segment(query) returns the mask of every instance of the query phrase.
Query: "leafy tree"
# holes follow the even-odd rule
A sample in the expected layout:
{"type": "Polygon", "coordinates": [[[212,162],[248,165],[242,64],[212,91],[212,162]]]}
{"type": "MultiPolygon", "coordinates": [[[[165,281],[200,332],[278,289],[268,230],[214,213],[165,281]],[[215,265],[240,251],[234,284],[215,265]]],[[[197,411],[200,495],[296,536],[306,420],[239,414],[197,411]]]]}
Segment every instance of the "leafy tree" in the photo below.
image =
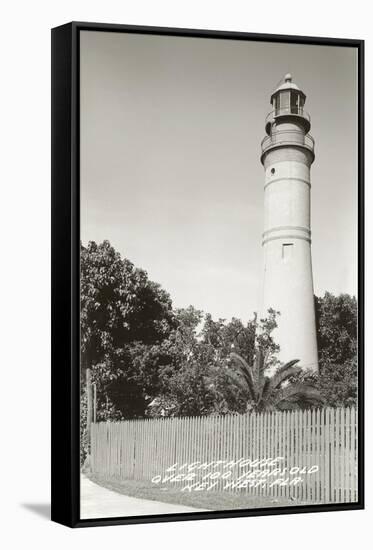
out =
{"type": "Polygon", "coordinates": [[[86,368],[92,368],[92,382],[96,384],[98,392],[98,411],[99,419],[142,416],[147,404],[146,396],[149,388],[155,386],[156,374],[159,358],[154,358],[159,344],[167,338],[176,324],[170,297],[159,285],[149,280],[145,271],[137,268],[127,259],[123,259],[107,240],[100,244],[89,242],[87,247],[81,246],[81,373],[83,383],[86,368]]]}
{"type": "Polygon", "coordinates": [[[357,356],[353,359],[349,360],[342,364],[336,364],[327,362],[319,364],[321,369],[317,385],[325,400],[326,405],[335,407],[350,406],[357,405],[358,374],[357,361],[357,356]]]}
{"type": "Polygon", "coordinates": [[[328,406],[347,406],[356,405],[358,380],[357,367],[357,301],[355,297],[347,294],[342,294],[335,296],[327,292],[323,297],[315,298],[318,345],[319,357],[319,375],[317,381],[317,385],[328,406]]]}
{"type": "Polygon", "coordinates": [[[168,335],[174,323],[171,300],[168,294],[157,284],[149,280],[145,271],[134,266],[129,260],[121,258],[107,240],[98,245],[94,242],[89,242],[87,248],[81,246],[81,349],[83,368],[97,363],[109,353],[122,348],[124,344],[139,341],[149,344],[158,342],[168,335]]]}
{"type": "Polygon", "coordinates": [[[185,416],[205,414],[212,412],[216,399],[210,382],[207,377],[208,364],[211,358],[210,353],[212,349],[208,348],[201,340],[198,333],[198,328],[203,318],[203,313],[192,306],[185,309],[176,310],[177,328],[172,331],[167,339],[163,342],[158,351],[163,353],[165,360],[159,370],[160,392],[151,403],[148,410],[149,416],[185,416]]]}
{"type": "Polygon", "coordinates": [[[163,415],[180,416],[187,415],[224,414],[230,412],[246,412],[248,403],[246,389],[233,383],[230,366],[231,354],[233,349],[249,360],[254,358],[256,344],[267,349],[268,365],[276,364],[275,353],[278,349],[270,334],[275,326],[275,311],[269,311],[269,317],[259,324],[256,317],[246,325],[234,317],[229,323],[222,319],[214,321],[209,313],[205,315],[203,325],[198,333],[198,327],[201,323],[202,313],[191,307],[186,310],[178,310],[177,315],[179,323],[177,330],[169,336],[168,342],[173,342],[170,362],[159,372],[163,387],[159,395],[151,404],[149,414],[153,416],[163,415]]]}
{"type": "Polygon", "coordinates": [[[318,348],[319,352],[319,358],[322,363],[326,363],[342,364],[355,358],[357,353],[357,302],[356,297],[346,294],[342,294],[335,296],[327,291],[323,297],[315,298],[318,348]]]}
{"type": "Polygon", "coordinates": [[[161,385],[161,391],[151,403],[147,413],[151,416],[165,415],[170,416],[184,416],[223,413],[242,407],[244,402],[239,403],[238,392],[229,387],[227,373],[225,369],[226,363],[232,344],[239,332],[242,343],[245,338],[243,333],[246,329],[239,320],[234,320],[230,323],[226,324],[224,320],[214,322],[209,314],[204,316],[203,312],[191,306],[185,309],[180,309],[175,312],[178,323],[177,327],[163,343],[161,347],[168,355],[168,359],[159,369],[159,378],[161,385]]]}

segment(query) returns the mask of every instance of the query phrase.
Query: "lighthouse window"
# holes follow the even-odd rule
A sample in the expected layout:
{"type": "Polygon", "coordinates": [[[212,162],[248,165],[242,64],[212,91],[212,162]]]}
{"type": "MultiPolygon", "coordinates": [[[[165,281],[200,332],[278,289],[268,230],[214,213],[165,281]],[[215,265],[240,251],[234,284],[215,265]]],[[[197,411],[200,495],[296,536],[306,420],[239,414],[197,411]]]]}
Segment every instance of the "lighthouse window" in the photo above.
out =
{"type": "Polygon", "coordinates": [[[291,112],[296,114],[299,112],[300,108],[299,101],[300,95],[296,92],[292,91],[291,94],[291,112]]]}
{"type": "Polygon", "coordinates": [[[281,110],[289,111],[290,101],[290,95],[289,91],[285,91],[280,93],[280,104],[281,110]]]}
{"type": "Polygon", "coordinates": [[[272,175],[275,174],[275,168],[273,168],[272,167],[271,172],[272,175]]]}
{"type": "Polygon", "coordinates": [[[282,259],[285,261],[287,261],[292,257],[294,244],[292,243],[286,243],[282,244],[282,259]]]}

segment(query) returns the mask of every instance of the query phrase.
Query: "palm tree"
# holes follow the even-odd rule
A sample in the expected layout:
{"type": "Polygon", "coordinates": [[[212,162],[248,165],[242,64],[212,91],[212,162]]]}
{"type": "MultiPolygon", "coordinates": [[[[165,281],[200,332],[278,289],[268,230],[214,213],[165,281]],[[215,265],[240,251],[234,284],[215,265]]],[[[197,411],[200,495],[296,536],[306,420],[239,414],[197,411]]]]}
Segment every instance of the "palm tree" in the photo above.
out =
{"type": "Polygon", "coordinates": [[[253,365],[249,365],[243,357],[237,353],[231,352],[230,357],[233,364],[236,368],[228,371],[231,380],[247,393],[248,401],[252,403],[253,409],[259,412],[277,409],[283,410],[284,409],[303,408],[309,405],[313,405],[322,403],[323,399],[317,389],[310,384],[302,382],[290,382],[291,378],[299,376],[302,371],[300,367],[295,365],[299,362],[298,358],[283,365],[271,376],[264,375],[267,365],[267,356],[259,349],[256,354],[253,365]]]}

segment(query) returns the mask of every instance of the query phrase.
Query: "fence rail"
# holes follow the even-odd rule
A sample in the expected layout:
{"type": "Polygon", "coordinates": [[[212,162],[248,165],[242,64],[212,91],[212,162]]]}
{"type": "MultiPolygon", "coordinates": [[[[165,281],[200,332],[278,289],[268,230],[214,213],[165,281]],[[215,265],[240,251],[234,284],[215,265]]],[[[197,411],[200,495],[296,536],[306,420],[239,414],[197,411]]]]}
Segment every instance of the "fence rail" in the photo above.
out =
{"type": "Polygon", "coordinates": [[[230,479],[217,479],[213,490],[245,491],[251,494],[292,498],[300,502],[353,502],[357,500],[357,413],[355,408],[326,408],[317,410],[276,412],[208,417],[169,418],[95,423],[91,425],[91,467],[93,472],[108,478],[144,480],[152,480],[156,476],[165,476],[169,467],[177,464],[187,470],[191,467],[197,476],[197,482],[202,482],[208,471],[217,467],[210,464],[221,460],[223,472],[227,460],[232,474],[230,479]],[[262,476],[257,473],[267,468],[267,473],[261,483],[234,484],[234,480],[241,478],[249,479],[255,465],[249,463],[249,459],[262,461],[279,457],[278,472],[272,473],[276,466],[269,470],[265,465],[257,468],[256,480],[262,476]],[[289,483],[296,477],[303,480],[294,484],[289,483]]]}

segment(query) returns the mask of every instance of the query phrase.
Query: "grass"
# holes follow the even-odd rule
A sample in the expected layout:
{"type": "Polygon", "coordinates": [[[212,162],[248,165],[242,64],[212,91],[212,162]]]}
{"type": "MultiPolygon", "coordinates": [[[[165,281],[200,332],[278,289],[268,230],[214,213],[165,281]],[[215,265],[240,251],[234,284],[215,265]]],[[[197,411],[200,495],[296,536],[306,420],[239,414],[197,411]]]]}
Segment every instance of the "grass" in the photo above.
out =
{"type": "Polygon", "coordinates": [[[120,480],[112,478],[106,478],[92,474],[88,474],[89,479],[98,485],[127,496],[156,501],[215,511],[223,510],[242,509],[262,508],[299,505],[305,503],[296,501],[283,497],[276,497],[254,496],[241,492],[215,491],[200,491],[182,492],[180,488],[155,485],[149,481],[127,480],[120,480]]]}

